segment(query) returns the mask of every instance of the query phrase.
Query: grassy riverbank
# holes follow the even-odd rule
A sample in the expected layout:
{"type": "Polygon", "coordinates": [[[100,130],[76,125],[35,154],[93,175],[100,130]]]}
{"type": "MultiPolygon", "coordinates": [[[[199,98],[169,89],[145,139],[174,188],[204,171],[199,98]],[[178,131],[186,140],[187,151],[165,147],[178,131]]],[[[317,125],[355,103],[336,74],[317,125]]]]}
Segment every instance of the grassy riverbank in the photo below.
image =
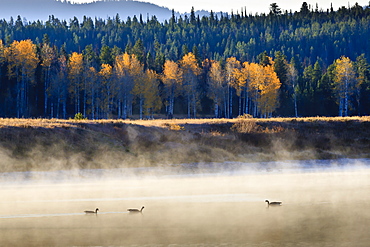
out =
{"type": "Polygon", "coordinates": [[[253,162],[272,160],[301,159],[322,159],[346,157],[370,157],[370,117],[352,117],[350,118],[283,118],[261,119],[193,119],[155,120],[102,120],[92,121],[88,120],[26,119],[0,119],[0,172],[34,170],[47,170],[77,168],[102,168],[147,166],[199,162],[217,162],[230,161],[253,162]]]}

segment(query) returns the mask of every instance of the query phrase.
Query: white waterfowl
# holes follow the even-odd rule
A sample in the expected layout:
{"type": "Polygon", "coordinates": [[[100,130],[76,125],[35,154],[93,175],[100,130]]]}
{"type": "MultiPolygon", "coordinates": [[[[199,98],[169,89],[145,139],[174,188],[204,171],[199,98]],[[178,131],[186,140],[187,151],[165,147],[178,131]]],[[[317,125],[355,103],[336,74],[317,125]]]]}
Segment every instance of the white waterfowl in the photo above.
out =
{"type": "Polygon", "coordinates": [[[97,207],[95,211],[88,211],[90,210],[84,211],[86,214],[97,214],[97,213],[99,210],[97,207]]]}
{"type": "Polygon", "coordinates": [[[145,208],[144,207],[143,205],[141,208],[142,209],[132,208],[127,209],[127,211],[135,213],[136,212],[143,212],[141,211],[145,208]]]}
{"type": "Polygon", "coordinates": [[[270,202],[269,200],[265,200],[265,203],[266,201],[269,206],[271,205],[272,206],[279,206],[283,203],[279,201],[274,201],[270,202]]]}

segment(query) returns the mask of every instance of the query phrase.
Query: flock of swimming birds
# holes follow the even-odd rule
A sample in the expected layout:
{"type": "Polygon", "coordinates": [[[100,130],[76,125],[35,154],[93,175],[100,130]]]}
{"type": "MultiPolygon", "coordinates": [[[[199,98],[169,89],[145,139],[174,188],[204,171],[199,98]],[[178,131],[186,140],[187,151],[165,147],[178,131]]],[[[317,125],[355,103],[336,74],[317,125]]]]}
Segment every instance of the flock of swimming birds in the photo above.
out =
{"type": "MultiPolygon", "coordinates": [[[[142,209],[135,208],[131,208],[127,209],[128,212],[133,213],[141,213],[143,211],[144,207],[143,205],[141,208],[142,209]]],[[[88,210],[84,211],[86,214],[97,214],[97,213],[99,210],[99,208],[96,208],[95,211],[88,210]]]]}
{"type": "MultiPolygon", "coordinates": [[[[270,202],[269,200],[265,200],[265,202],[266,202],[268,206],[281,206],[282,204],[282,202],[280,201],[272,201],[270,202]]],[[[142,213],[142,212],[144,208],[144,206],[142,206],[141,209],[135,208],[131,208],[127,209],[128,212],[133,213],[142,213]]],[[[95,211],[89,211],[91,210],[83,211],[87,214],[98,214],[96,213],[100,210],[97,208],[96,207],[95,211]]]]}

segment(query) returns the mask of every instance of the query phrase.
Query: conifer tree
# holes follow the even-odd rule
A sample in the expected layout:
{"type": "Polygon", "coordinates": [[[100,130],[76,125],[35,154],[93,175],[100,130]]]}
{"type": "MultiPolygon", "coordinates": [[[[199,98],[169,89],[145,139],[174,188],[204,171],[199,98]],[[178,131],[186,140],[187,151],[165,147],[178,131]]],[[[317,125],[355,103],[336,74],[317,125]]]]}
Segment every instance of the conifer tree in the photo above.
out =
{"type": "Polygon", "coordinates": [[[358,115],[362,115],[364,112],[365,105],[368,105],[369,101],[370,98],[368,93],[367,92],[370,88],[370,66],[366,59],[365,54],[362,54],[356,58],[356,61],[354,65],[355,67],[356,74],[357,80],[356,89],[356,93],[357,111],[358,115]]]}

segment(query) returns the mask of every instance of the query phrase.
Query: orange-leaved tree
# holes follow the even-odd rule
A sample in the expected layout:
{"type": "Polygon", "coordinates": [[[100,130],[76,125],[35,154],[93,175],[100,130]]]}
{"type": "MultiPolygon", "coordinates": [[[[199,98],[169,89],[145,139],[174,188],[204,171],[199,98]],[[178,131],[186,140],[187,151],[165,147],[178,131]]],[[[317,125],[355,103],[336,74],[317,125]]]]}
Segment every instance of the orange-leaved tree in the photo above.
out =
{"type": "Polygon", "coordinates": [[[115,57],[114,64],[113,69],[114,67],[113,75],[114,73],[114,84],[117,85],[117,96],[118,114],[118,118],[122,118],[126,119],[130,114],[130,110],[132,106],[132,96],[131,92],[134,84],[133,80],[130,75],[130,66],[131,56],[127,53],[123,53],[125,54],[120,54],[115,57]]]}
{"type": "Polygon", "coordinates": [[[272,115],[272,114],[276,109],[279,105],[279,99],[278,101],[279,94],[279,90],[281,86],[281,83],[275,71],[274,70],[273,66],[268,65],[263,67],[264,73],[264,78],[263,83],[260,88],[261,89],[260,93],[259,102],[259,111],[262,117],[268,117],[272,115]]]}
{"type": "Polygon", "coordinates": [[[70,84],[69,90],[72,100],[74,100],[75,112],[75,114],[81,111],[80,107],[81,103],[80,96],[82,88],[82,84],[83,68],[84,68],[83,63],[83,56],[81,53],[73,52],[70,57],[69,59],[68,66],[68,76],[70,84]]]}
{"type": "Polygon", "coordinates": [[[188,116],[190,119],[191,115],[196,119],[197,110],[199,106],[199,99],[198,80],[198,76],[201,72],[197,60],[195,56],[191,51],[183,56],[180,62],[180,66],[182,71],[183,79],[183,87],[184,93],[188,103],[188,116]]]}
{"type": "Polygon", "coordinates": [[[254,105],[254,110],[253,115],[258,115],[265,117],[270,116],[278,106],[278,95],[281,84],[279,79],[272,65],[268,65],[264,66],[256,63],[252,63],[248,65],[249,71],[249,82],[248,89],[250,93],[251,98],[254,105]]]}
{"type": "Polygon", "coordinates": [[[155,71],[151,70],[146,70],[144,77],[145,81],[144,94],[144,106],[143,104],[144,111],[143,113],[149,117],[153,118],[153,114],[161,109],[162,104],[161,99],[159,93],[159,85],[158,76],[155,71]]]}
{"type": "Polygon", "coordinates": [[[44,77],[44,115],[45,117],[49,115],[48,112],[48,100],[50,96],[50,87],[51,73],[51,69],[53,62],[55,62],[56,58],[56,54],[54,50],[48,43],[43,43],[41,49],[41,65],[43,69],[44,77]]]}
{"type": "Polygon", "coordinates": [[[343,56],[335,61],[334,78],[334,90],[337,96],[337,100],[339,105],[339,116],[348,116],[350,103],[350,96],[354,94],[355,90],[356,82],[356,76],[354,68],[353,63],[348,57],[343,56]]]}
{"type": "MultiPolygon", "coordinates": [[[[214,104],[214,109],[215,117],[218,118],[220,114],[219,114],[221,109],[220,109],[225,102],[226,104],[226,98],[228,94],[227,88],[227,84],[225,80],[225,78],[220,62],[212,61],[211,60],[210,70],[208,74],[208,97],[213,100],[214,104]]],[[[226,113],[226,109],[224,109],[225,111],[226,113]]]]}
{"type": "Polygon", "coordinates": [[[170,60],[166,60],[163,69],[162,79],[164,86],[165,91],[164,92],[166,99],[167,113],[169,117],[172,117],[174,113],[174,100],[175,98],[179,93],[181,89],[182,85],[182,75],[183,71],[180,69],[179,65],[175,62],[170,60]]]}
{"type": "Polygon", "coordinates": [[[234,88],[240,96],[240,88],[241,88],[239,84],[240,81],[238,80],[240,75],[239,71],[241,67],[240,61],[238,61],[235,57],[231,57],[226,59],[225,71],[225,75],[229,91],[228,94],[228,98],[227,100],[228,104],[228,108],[226,113],[226,117],[230,118],[233,114],[232,115],[233,103],[233,92],[232,88],[234,88]]]}
{"type": "Polygon", "coordinates": [[[134,87],[137,83],[141,83],[142,76],[144,67],[136,57],[135,55],[131,55],[127,53],[115,56],[114,69],[114,74],[115,84],[117,85],[118,115],[119,118],[126,118],[130,115],[132,115],[132,104],[134,95],[134,87]]]}
{"type": "Polygon", "coordinates": [[[99,110],[101,110],[105,118],[109,118],[111,115],[113,108],[113,104],[114,98],[116,95],[116,89],[115,85],[113,81],[113,68],[111,65],[107,64],[102,64],[99,73],[100,88],[98,88],[99,110]]]}
{"type": "Polygon", "coordinates": [[[28,95],[29,87],[34,81],[35,74],[37,66],[39,62],[36,52],[36,45],[30,40],[24,40],[20,41],[14,41],[10,46],[5,49],[4,53],[8,63],[8,76],[11,77],[16,78],[17,82],[17,95],[16,99],[17,111],[17,116],[20,117],[29,115],[28,102],[28,95]]]}

